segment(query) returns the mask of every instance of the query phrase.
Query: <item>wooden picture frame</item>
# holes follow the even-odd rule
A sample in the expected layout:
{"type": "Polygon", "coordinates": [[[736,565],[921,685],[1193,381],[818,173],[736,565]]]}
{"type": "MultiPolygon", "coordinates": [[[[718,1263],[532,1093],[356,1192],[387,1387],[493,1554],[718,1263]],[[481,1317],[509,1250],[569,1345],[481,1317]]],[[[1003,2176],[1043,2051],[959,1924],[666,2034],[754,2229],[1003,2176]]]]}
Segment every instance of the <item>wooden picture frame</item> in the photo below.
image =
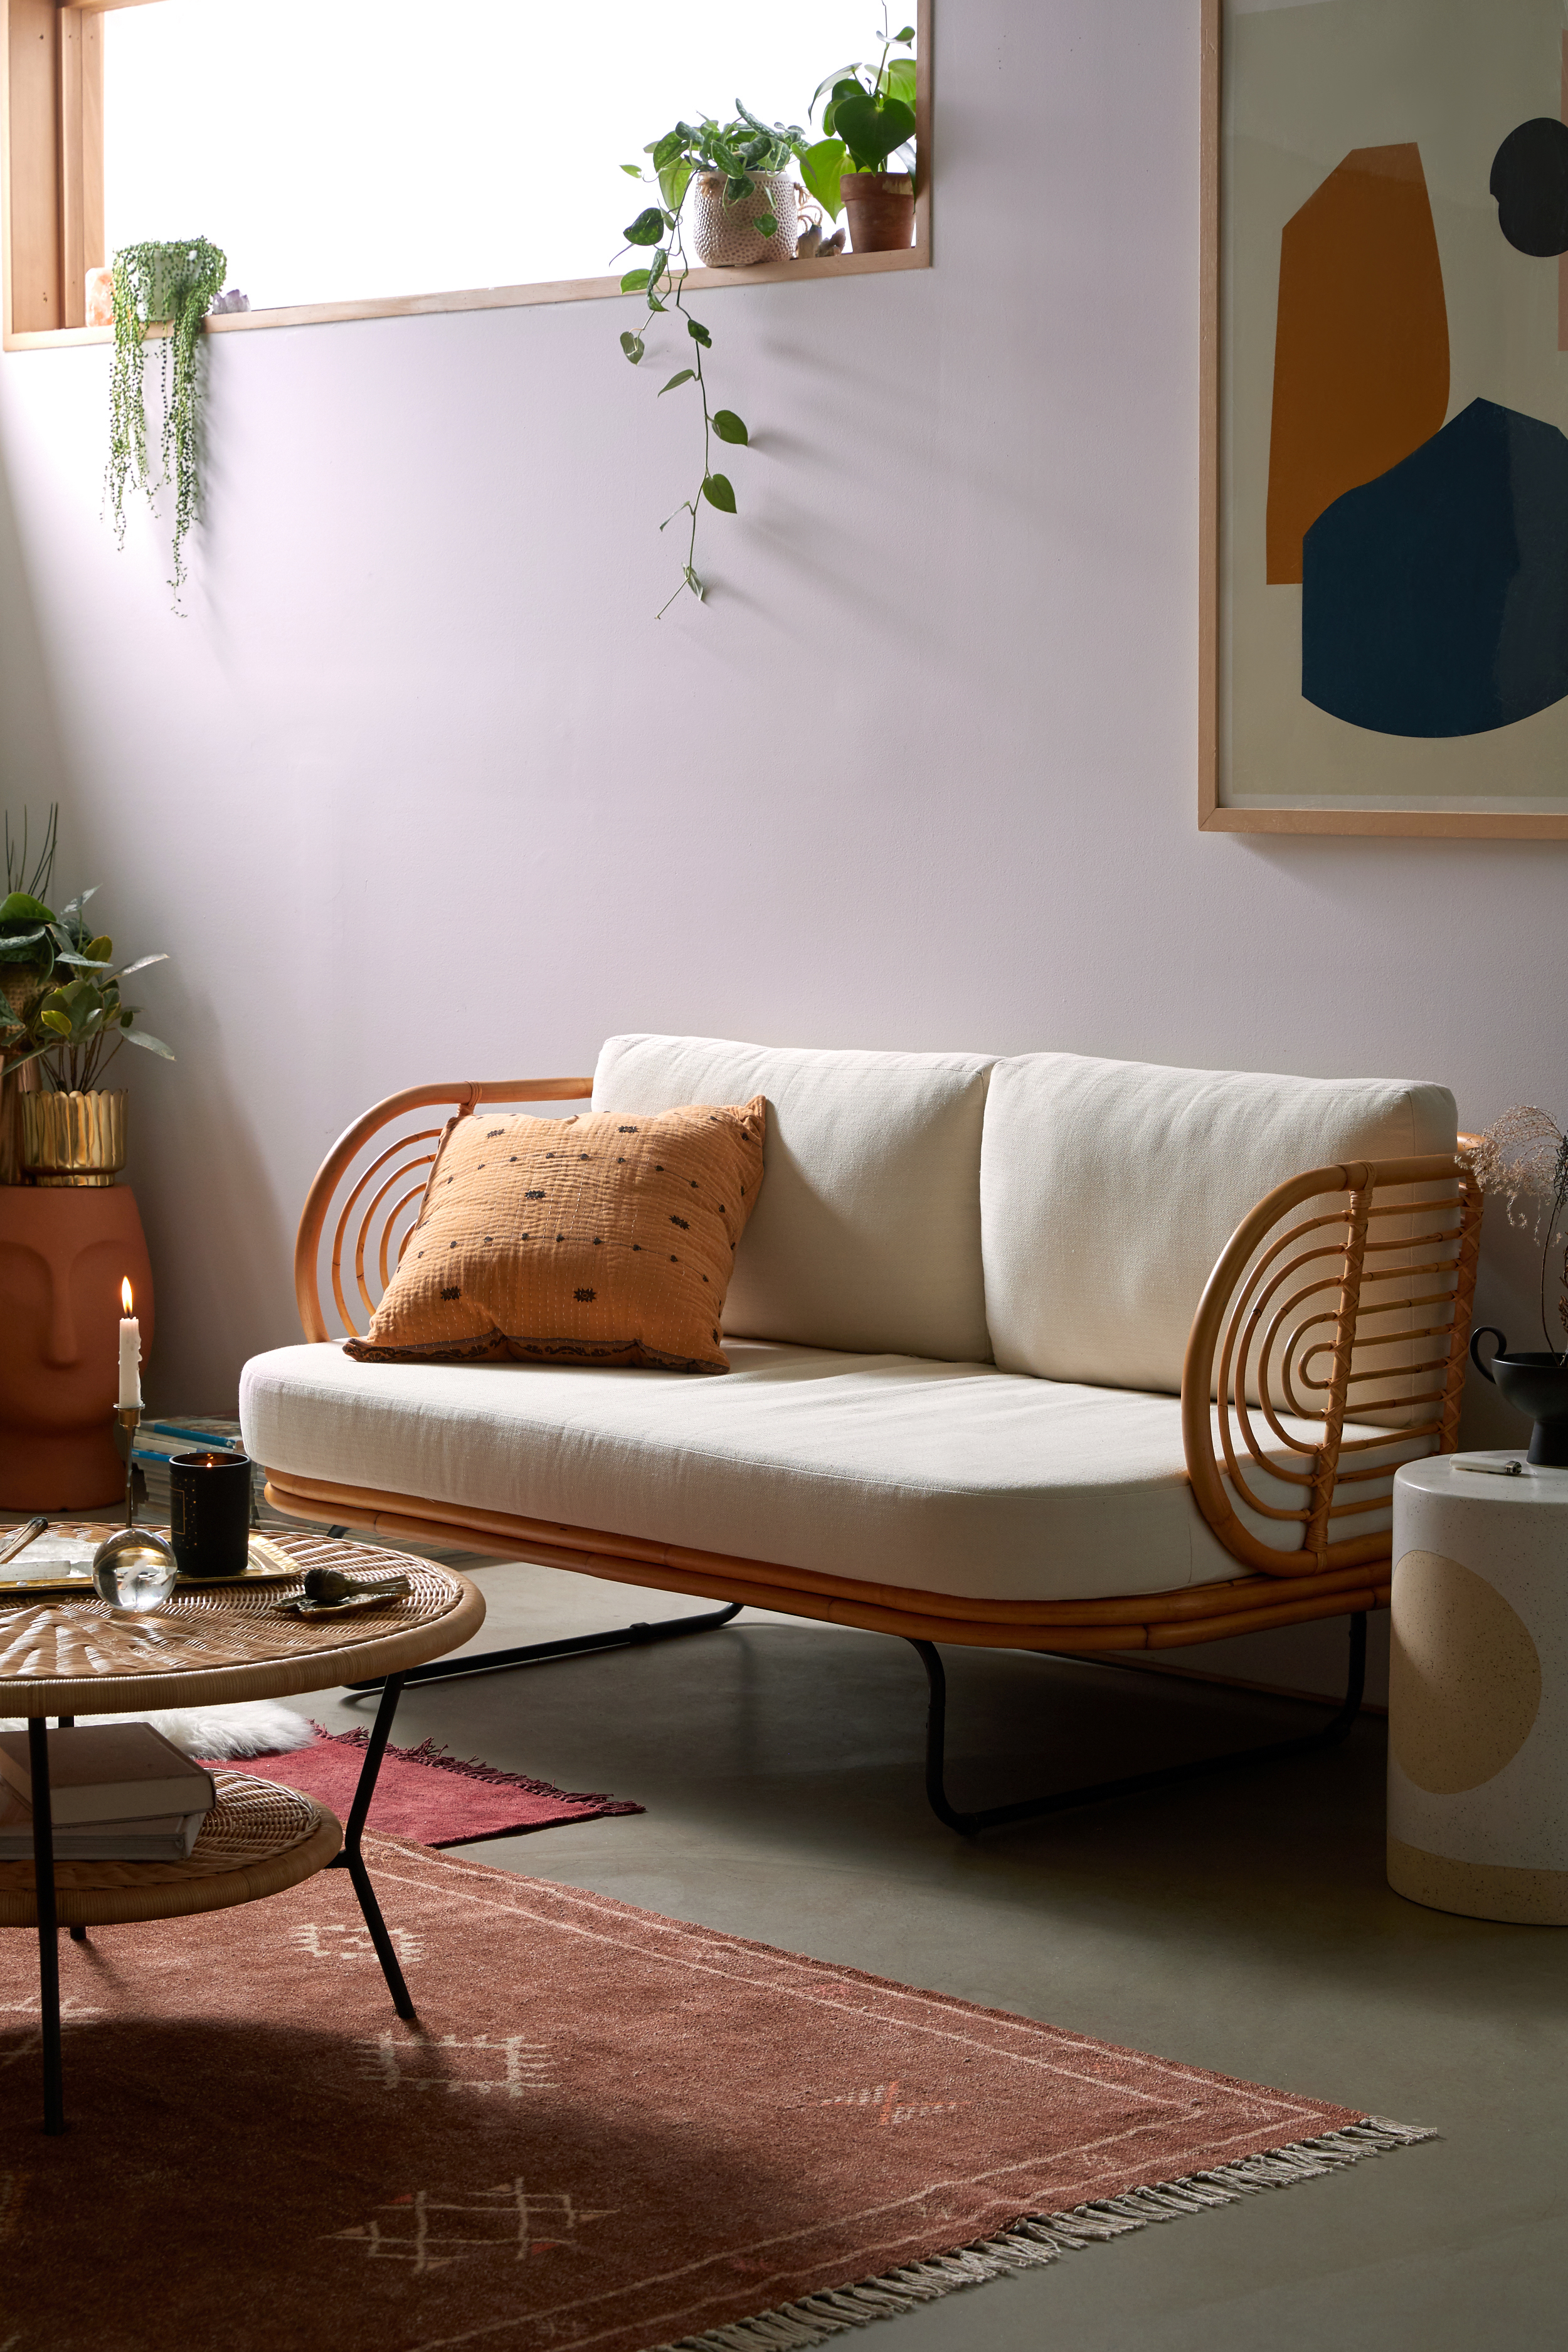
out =
{"type": "MultiPolygon", "coordinates": [[[[1521,556],[1511,595],[1536,597],[1534,638],[1550,657],[1482,726],[1455,725],[1493,707],[1460,690],[1491,654],[1491,677],[1512,678],[1505,605],[1488,603],[1484,631],[1447,583],[1458,573],[1415,560],[1439,530],[1457,551],[1455,467],[1468,494],[1480,479],[1470,434],[1479,422],[1525,434],[1568,477],[1568,260],[1506,226],[1498,174],[1516,128],[1547,138],[1559,120],[1568,171],[1568,38],[1556,0],[1520,0],[1504,16],[1484,0],[1397,52],[1386,33],[1374,57],[1370,0],[1364,48],[1354,7],[1282,0],[1201,0],[1201,174],[1199,828],[1216,833],[1568,839],[1568,588],[1560,615],[1521,556]],[[1398,350],[1428,354],[1389,395],[1361,320],[1349,328],[1321,289],[1341,283],[1316,245],[1343,196],[1387,205],[1394,180],[1405,227],[1379,251],[1387,278],[1373,289],[1411,316],[1398,350]],[[1285,489],[1302,479],[1290,421],[1309,415],[1300,351],[1311,366],[1346,369],[1358,389],[1331,475],[1314,477],[1290,537],[1285,489]],[[1429,262],[1409,258],[1412,208],[1423,221],[1429,262]],[[1438,660],[1452,632],[1460,660],[1438,660]]],[[[1556,496],[1513,488],[1502,518],[1555,529],[1556,496]]]]}

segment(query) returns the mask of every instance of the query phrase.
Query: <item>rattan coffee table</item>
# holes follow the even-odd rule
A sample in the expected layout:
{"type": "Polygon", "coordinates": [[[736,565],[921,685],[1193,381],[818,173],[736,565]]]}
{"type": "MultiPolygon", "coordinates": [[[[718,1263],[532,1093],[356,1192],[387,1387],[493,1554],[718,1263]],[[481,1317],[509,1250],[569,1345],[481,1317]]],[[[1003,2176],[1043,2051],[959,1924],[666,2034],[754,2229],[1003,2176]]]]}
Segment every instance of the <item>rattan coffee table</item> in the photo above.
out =
{"type": "MultiPolygon", "coordinates": [[[[305,1570],[328,1564],[365,1583],[395,1568],[409,1578],[409,1592],[342,1617],[304,1622],[278,1611],[300,1588],[285,1584],[179,1590],[156,1615],[121,1617],[94,1597],[6,1597],[0,1604],[0,1713],[26,1717],[34,1793],[34,1862],[0,1863],[0,1927],[37,1927],[47,2133],[64,2130],[57,1936],[61,1924],[79,1938],[90,1925],[177,1916],[228,1906],[285,1889],[327,1866],[347,1868],[398,2015],[416,2015],[361,1853],[362,1835],[405,1672],[464,1643],[483,1623],[485,1601],[470,1581],[422,1559],[303,1532],[273,1538],[305,1570]],[[166,1863],[55,1863],[47,1781],[47,1720],[290,1696],[374,1678],[385,1678],[346,1826],[309,1797],[244,1773],[216,1773],[218,1799],[186,1861],[166,1863]]],[[[76,1529],[98,1538],[110,1529],[76,1529]]]]}

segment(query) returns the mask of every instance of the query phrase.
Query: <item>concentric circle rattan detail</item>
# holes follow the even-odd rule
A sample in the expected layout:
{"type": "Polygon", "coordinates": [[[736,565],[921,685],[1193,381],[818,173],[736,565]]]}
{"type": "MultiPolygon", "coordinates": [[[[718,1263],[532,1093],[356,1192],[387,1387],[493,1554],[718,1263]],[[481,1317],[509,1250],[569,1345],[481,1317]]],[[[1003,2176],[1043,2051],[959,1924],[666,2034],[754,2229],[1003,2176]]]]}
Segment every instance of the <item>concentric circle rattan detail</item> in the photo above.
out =
{"type": "Polygon", "coordinates": [[[295,1589],[286,1586],[179,1591],[155,1615],[134,1621],[119,1617],[94,1597],[41,1600],[10,1597],[0,1606],[0,1713],[86,1715],[289,1695],[405,1670],[461,1645],[484,1622],[483,1598],[467,1580],[420,1558],[310,1534],[275,1538],[301,1565],[330,1565],[371,1583],[392,1570],[408,1577],[408,1593],[343,1618],[307,1621],[279,1613],[295,1589]]]}
{"type": "MultiPolygon", "coordinates": [[[[233,1906],[295,1885],[328,1865],[343,1843],[336,1816],[300,1791],[247,1775],[220,1771],[214,1774],[218,1797],[188,1858],[174,1862],[58,1861],[54,1868],[59,1922],[85,1926],[177,1916],[233,1906]]],[[[0,1862],[0,1927],[37,1926],[34,1866],[30,1861],[0,1862]]]]}
{"type": "Polygon", "coordinates": [[[522,1081],[459,1082],[407,1089],[375,1105],[343,1133],[321,1167],[307,1197],[296,1244],[295,1276],[298,1305],[306,1339],[322,1341],[331,1336],[321,1301],[321,1244],[331,1220],[331,1245],[327,1265],[331,1294],[342,1333],[360,1337],[379,1299],[411,1236],[425,1192],[426,1176],[449,1119],[440,1126],[418,1124],[399,1133],[367,1160],[363,1156],[374,1141],[419,1111],[440,1107],[460,1118],[482,1104],[576,1103],[591,1097],[592,1078],[575,1076],[522,1081]]]}
{"type": "Polygon", "coordinates": [[[1387,1561],[1394,1475],[1402,1462],[1455,1449],[1483,1206],[1479,1190],[1462,1158],[1433,1156],[1318,1168],[1279,1186],[1243,1221],[1220,1258],[1194,1319],[1184,1371],[1183,1412],[1188,1469],[1200,1508],[1226,1548],[1246,1565],[1280,1578],[1387,1561]],[[1271,1542],[1243,1520],[1242,1512],[1280,1532],[1271,1542]],[[1348,1535],[1344,1526],[1371,1513],[1379,1524],[1348,1535]]]}

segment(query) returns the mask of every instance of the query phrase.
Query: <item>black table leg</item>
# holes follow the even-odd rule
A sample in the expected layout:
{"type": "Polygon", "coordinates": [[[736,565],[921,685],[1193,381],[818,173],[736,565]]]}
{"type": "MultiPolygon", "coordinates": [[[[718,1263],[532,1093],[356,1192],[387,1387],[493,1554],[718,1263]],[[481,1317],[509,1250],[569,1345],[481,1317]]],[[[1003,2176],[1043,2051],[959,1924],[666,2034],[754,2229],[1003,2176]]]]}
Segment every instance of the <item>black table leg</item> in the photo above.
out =
{"type": "Polygon", "coordinates": [[[65,2131],[63,2098],[57,1915],[47,1717],[28,1717],[29,1765],[32,1794],[34,1853],[46,2135],[58,2136],[65,2131]]]}
{"type": "Polygon", "coordinates": [[[396,1675],[384,1682],[345,1830],[343,1847],[329,1866],[347,1868],[397,2014],[408,2021],[416,2021],[416,2014],[363,1857],[361,1841],[405,1677],[396,1675]]]}

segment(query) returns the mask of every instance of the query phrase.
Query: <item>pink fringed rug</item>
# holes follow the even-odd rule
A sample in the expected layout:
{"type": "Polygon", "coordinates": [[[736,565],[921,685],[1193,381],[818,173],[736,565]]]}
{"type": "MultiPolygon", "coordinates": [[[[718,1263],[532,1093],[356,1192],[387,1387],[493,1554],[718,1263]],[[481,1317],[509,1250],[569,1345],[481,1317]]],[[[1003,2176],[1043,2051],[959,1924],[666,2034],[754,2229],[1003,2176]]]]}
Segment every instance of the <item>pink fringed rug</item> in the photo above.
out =
{"type": "MultiPolygon", "coordinates": [[[[1216,2232],[1210,2209],[1286,2191],[1310,2200],[1324,2176],[1426,2136],[1346,2106],[1162,2058],[414,1845],[374,1838],[366,1855],[422,2023],[396,2020],[345,1874],[332,1870],[268,1899],[204,1916],[100,1928],[59,1945],[68,2134],[41,2135],[37,1946],[28,1934],[0,1934],[0,2344],[26,2352],[797,2352],[965,2286],[1098,2248],[1108,2295],[1118,2237],[1153,2222],[1192,2232],[1198,2262],[1245,2263],[1246,2227],[1216,2232]]],[[[972,2315],[964,2340],[987,2341],[984,2315],[972,2315]]]]}
{"type": "MultiPolygon", "coordinates": [[[[598,1794],[566,1792],[548,1782],[499,1770],[479,1761],[459,1761],[428,1740],[412,1750],[389,1746],[384,1758],[368,1820],[372,1830],[439,1848],[608,1815],[638,1813],[640,1805],[598,1794]]],[[[314,1725],[318,1736],[312,1746],[222,1768],[253,1769],[257,1776],[302,1790],[347,1820],[369,1735],[363,1729],[335,1736],[314,1725]]]]}

